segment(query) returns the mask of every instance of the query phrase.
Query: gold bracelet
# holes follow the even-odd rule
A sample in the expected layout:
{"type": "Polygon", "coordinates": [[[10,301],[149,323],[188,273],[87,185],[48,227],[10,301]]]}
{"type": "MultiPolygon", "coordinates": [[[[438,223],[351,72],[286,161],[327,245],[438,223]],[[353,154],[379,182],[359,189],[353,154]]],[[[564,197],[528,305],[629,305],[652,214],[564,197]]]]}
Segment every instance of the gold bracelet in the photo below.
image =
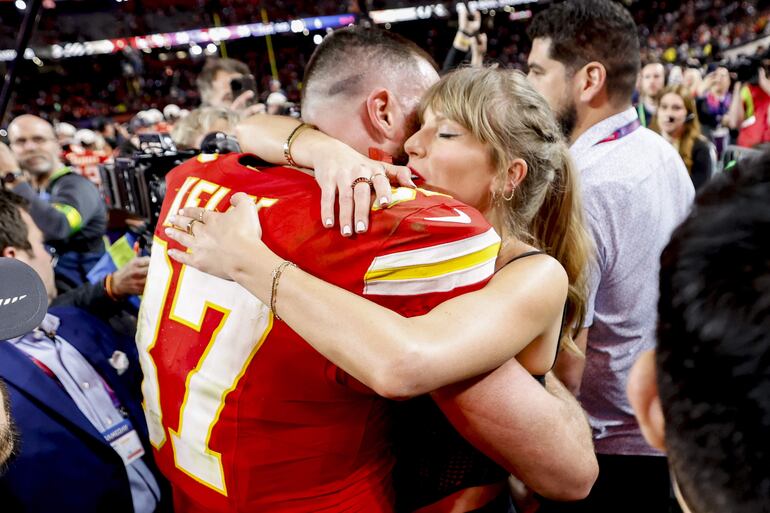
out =
{"type": "Polygon", "coordinates": [[[283,145],[283,149],[284,157],[288,165],[296,167],[300,167],[292,157],[291,152],[291,145],[295,142],[299,135],[304,129],[309,128],[315,128],[311,125],[303,122],[294,128],[283,145]]]}
{"type": "Polygon", "coordinates": [[[298,267],[293,262],[287,261],[282,261],[272,272],[272,283],[270,299],[270,309],[276,320],[281,320],[276,311],[276,304],[277,294],[280,278],[282,274],[287,267],[298,267]]]}

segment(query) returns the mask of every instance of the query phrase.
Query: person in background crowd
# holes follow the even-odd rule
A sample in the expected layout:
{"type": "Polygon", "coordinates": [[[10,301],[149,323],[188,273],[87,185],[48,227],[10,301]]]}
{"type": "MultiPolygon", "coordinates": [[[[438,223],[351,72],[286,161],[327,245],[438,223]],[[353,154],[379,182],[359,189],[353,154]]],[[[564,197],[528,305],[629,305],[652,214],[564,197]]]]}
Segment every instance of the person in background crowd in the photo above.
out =
{"type": "Polygon", "coordinates": [[[202,106],[207,107],[226,108],[237,112],[244,117],[246,117],[259,111],[258,103],[250,104],[256,101],[256,91],[245,91],[236,98],[233,94],[231,80],[250,75],[250,70],[246,64],[238,60],[226,58],[209,58],[206,62],[196,80],[202,106]]]}
{"type": "Polygon", "coordinates": [[[694,98],[698,96],[702,88],[703,79],[701,69],[694,67],[687,67],[684,72],[681,84],[689,96],[694,98]]]}
{"type": "Polygon", "coordinates": [[[261,103],[265,104],[269,96],[274,93],[279,93],[286,96],[286,92],[283,88],[280,80],[271,77],[266,84],[268,84],[267,89],[260,96],[261,103]]]}
{"type": "Polygon", "coordinates": [[[766,437],[770,431],[770,358],[770,267],[767,260],[770,253],[770,154],[766,152],[755,160],[741,160],[729,173],[722,173],[704,188],[695,200],[695,210],[673,235],[661,258],[661,291],[658,309],[657,350],[643,354],[633,367],[627,392],[646,439],[651,445],[667,452],[672,476],[676,484],[677,498],[684,511],[691,513],[766,513],[770,504],[770,453],[766,437]]]}
{"type": "Polygon", "coordinates": [[[730,92],[730,77],[728,69],[723,66],[719,66],[707,74],[702,84],[700,92],[696,100],[697,113],[703,135],[714,143],[719,156],[729,143],[729,130],[724,124],[724,119],[730,107],[732,100],[732,96],[730,92]]]}
{"type": "MultiPolygon", "coordinates": [[[[136,323],[134,317],[127,313],[136,310],[125,301],[132,295],[141,295],[145,285],[149,262],[149,257],[134,257],[123,266],[96,283],[87,282],[64,291],[58,291],[55,297],[51,298],[50,306],[54,307],[65,306],[75,306],[99,318],[110,325],[119,333],[131,337],[135,335],[136,323]]],[[[15,205],[26,212],[29,208],[29,201],[9,191],[0,190],[0,198],[4,201],[15,205]]],[[[53,268],[59,258],[54,255],[53,268]]],[[[0,222],[7,222],[0,218],[0,222]]]]}
{"type": "Polygon", "coordinates": [[[283,93],[279,92],[274,92],[269,94],[265,102],[266,108],[266,113],[271,115],[282,114],[287,103],[287,98],[283,93]]]}
{"type": "Polygon", "coordinates": [[[203,138],[209,133],[219,131],[233,136],[237,124],[240,118],[236,112],[230,109],[214,107],[201,107],[194,110],[175,124],[170,136],[180,149],[194,148],[199,149],[203,138]]]}
{"type": "MultiPolygon", "coordinates": [[[[41,324],[47,311],[48,299],[43,281],[34,269],[20,260],[14,258],[0,257],[0,298],[11,298],[9,303],[0,308],[0,340],[15,338],[24,335],[41,324]]],[[[12,418],[8,388],[4,381],[0,378],[0,476],[4,472],[7,462],[18,445],[18,434],[12,418]]]]}
{"type": "Polygon", "coordinates": [[[636,106],[639,119],[643,127],[647,127],[651,121],[656,112],[660,94],[664,87],[666,78],[664,65],[659,62],[653,62],[645,65],[642,69],[640,75],[640,82],[639,98],[636,106]]]}
{"type": "Polygon", "coordinates": [[[55,134],[60,146],[64,151],[68,151],[70,144],[72,144],[74,138],[77,130],[76,127],[69,123],[63,122],[56,124],[55,129],[55,134]]]}
{"type": "Polygon", "coordinates": [[[770,141],[770,59],[766,54],[760,61],[757,83],[748,83],[744,85],[739,81],[734,82],[731,105],[725,118],[725,123],[730,129],[739,130],[736,145],[750,148],[770,141]]]}
{"type": "MultiPolygon", "coordinates": [[[[9,385],[5,399],[9,401],[20,443],[0,480],[0,503],[5,511],[60,511],[84,513],[146,513],[170,511],[170,494],[152,459],[145,421],[140,404],[141,373],[133,340],[118,335],[98,319],[76,307],[50,308],[40,327],[20,337],[0,342],[0,377],[9,385]]],[[[56,297],[51,256],[43,244],[43,235],[29,215],[7,191],[0,194],[0,255],[25,262],[38,273],[50,298],[56,297]]]]}
{"type": "Polygon", "coordinates": [[[465,3],[459,1],[456,5],[456,9],[458,17],[458,27],[451,47],[446,57],[442,66],[442,73],[445,73],[455,68],[467,60],[468,55],[472,48],[474,40],[480,35],[481,21],[481,13],[477,9],[469,13],[465,3]]]}
{"type": "Polygon", "coordinates": [[[591,262],[586,320],[576,342],[585,352],[584,360],[562,350],[556,365],[557,374],[578,396],[590,419],[601,473],[587,500],[569,504],[548,504],[543,511],[645,513],[667,511],[670,486],[667,463],[661,452],[649,446],[641,434],[625,393],[627,376],[637,355],[654,346],[658,285],[659,255],[675,227],[686,216],[695,192],[680,155],[663,138],[642,126],[631,99],[639,68],[640,55],[637,28],[628,10],[612,0],[576,0],[552,5],[534,18],[527,32],[533,41],[529,61],[529,77],[537,90],[547,98],[571,141],[570,151],[580,171],[585,218],[596,245],[597,259],[591,262]]]}
{"type": "Polygon", "coordinates": [[[651,124],[650,128],[663,136],[678,152],[685,164],[692,180],[696,191],[706,183],[715,171],[716,163],[716,157],[713,148],[706,138],[701,134],[700,125],[696,112],[695,100],[684,85],[668,86],[663,90],[659,104],[658,111],[651,124]]]}
{"type": "Polygon", "coordinates": [[[0,145],[0,171],[13,173],[14,181],[5,183],[15,192],[30,202],[30,213],[38,226],[42,229],[47,243],[56,249],[59,259],[56,271],[59,290],[67,290],[87,281],[86,275],[106,251],[102,237],[106,232],[107,218],[106,207],[99,191],[93,184],[61,162],[61,149],[50,123],[36,116],[22,114],[10,123],[8,130],[11,154],[4,145],[0,145]]]}

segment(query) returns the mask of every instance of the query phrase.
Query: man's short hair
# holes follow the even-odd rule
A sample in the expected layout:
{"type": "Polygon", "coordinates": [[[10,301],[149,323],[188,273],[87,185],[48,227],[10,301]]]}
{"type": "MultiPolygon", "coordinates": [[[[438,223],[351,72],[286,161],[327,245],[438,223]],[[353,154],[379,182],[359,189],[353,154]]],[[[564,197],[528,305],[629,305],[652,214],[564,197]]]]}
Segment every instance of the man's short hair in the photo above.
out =
{"type": "Polygon", "coordinates": [[[26,199],[12,192],[0,189],[0,251],[4,250],[8,247],[13,247],[24,250],[31,251],[32,247],[29,241],[29,234],[27,226],[21,215],[20,210],[27,210],[29,204],[26,199]]]}
{"type": "Polygon", "coordinates": [[[770,153],[766,153],[757,160],[741,162],[732,170],[718,176],[697,196],[693,212],[675,232],[661,259],[657,365],[659,393],[664,414],[666,446],[670,461],[686,502],[698,513],[744,513],[765,511],[770,501],[770,445],[767,440],[770,429],[770,237],[770,153]]]}
{"type": "Polygon", "coordinates": [[[212,88],[212,84],[215,79],[218,72],[222,71],[228,73],[247,75],[250,73],[248,66],[244,63],[240,61],[228,58],[208,58],[196,80],[197,87],[202,97],[212,88]]]}
{"type": "Polygon", "coordinates": [[[533,40],[537,38],[550,39],[550,58],[561,62],[571,74],[592,61],[600,62],[606,69],[606,82],[608,94],[612,100],[620,102],[630,101],[640,68],[640,48],[636,25],[628,10],[613,0],[569,0],[552,6],[535,16],[527,31],[529,36],[533,40]]]}
{"type": "Polygon", "coordinates": [[[389,31],[372,27],[354,26],[340,29],[327,36],[314,52],[305,68],[303,94],[303,101],[308,93],[325,98],[331,98],[338,95],[352,96],[361,93],[366,85],[367,72],[376,71],[375,67],[384,70],[419,70],[420,60],[424,60],[437,70],[437,65],[431,56],[413,42],[389,31]]]}

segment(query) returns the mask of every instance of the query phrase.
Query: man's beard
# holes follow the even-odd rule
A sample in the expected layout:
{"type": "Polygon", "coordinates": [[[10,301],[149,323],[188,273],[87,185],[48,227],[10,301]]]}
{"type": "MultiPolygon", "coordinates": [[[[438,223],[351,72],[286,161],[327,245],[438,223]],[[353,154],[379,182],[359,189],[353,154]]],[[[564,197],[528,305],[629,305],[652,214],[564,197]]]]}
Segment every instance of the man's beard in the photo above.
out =
{"type": "Polygon", "coordinates": [[[19,164],[22,169],[35,176],[46,175],[53,172],[54,163],[50,159],[43,157],[41,160],[40,155],[19,161],[19,164]],[[32,166],[28,162],[33,159],[40,160],[36,165],[32,166]]]}
{"type": "Polygon", "coordinates": [[[572,132],[573,132],[577,122],[577,111],[575,102],[570,98],[563,98],[562,104],[555,114],[565,139],[570,140],[572,132]]]}

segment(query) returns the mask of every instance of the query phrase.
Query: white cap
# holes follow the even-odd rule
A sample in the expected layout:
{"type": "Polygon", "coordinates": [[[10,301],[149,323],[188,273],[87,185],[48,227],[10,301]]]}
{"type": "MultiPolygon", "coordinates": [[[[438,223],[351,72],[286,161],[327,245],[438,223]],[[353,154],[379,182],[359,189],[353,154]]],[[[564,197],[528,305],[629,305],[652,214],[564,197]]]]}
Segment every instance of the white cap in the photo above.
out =
{"type": "Polygon", "coordinates": [[[164,117],[162,112],[155,108],[151,108],[145,112],[146,119],[152,124],[158,123],[163,121],[164,117]]]}
{"type": "Polygon", "coordinates": [[[70,137],[75,136],[76,132],[76,128],[71,124],[64,122],[56,124],[55,131],[57,135],[64,135],[70,137]]]}
{"type": "Polygon", "coordinates": [[[93,144],[97,141],[97,137],[94,131],[87,129],[80,129],[75,133],[74,138],[77,143],[81,145],[89,145],[93,144]]]}
{"type": "Polygon", "coordinates": [[[163,110],[163,115],[166,120],[175,120],[179,118],[181,109],[177,105],[173,104],[168,104],[163,110]]]}
{"type": "Polygon", "coordinates": [[[267,106],[278,105],[282,105],[286,103],[287,99],[285,95],[279,92],[273,92],[267,97],[266,102],[267,106]]]}

